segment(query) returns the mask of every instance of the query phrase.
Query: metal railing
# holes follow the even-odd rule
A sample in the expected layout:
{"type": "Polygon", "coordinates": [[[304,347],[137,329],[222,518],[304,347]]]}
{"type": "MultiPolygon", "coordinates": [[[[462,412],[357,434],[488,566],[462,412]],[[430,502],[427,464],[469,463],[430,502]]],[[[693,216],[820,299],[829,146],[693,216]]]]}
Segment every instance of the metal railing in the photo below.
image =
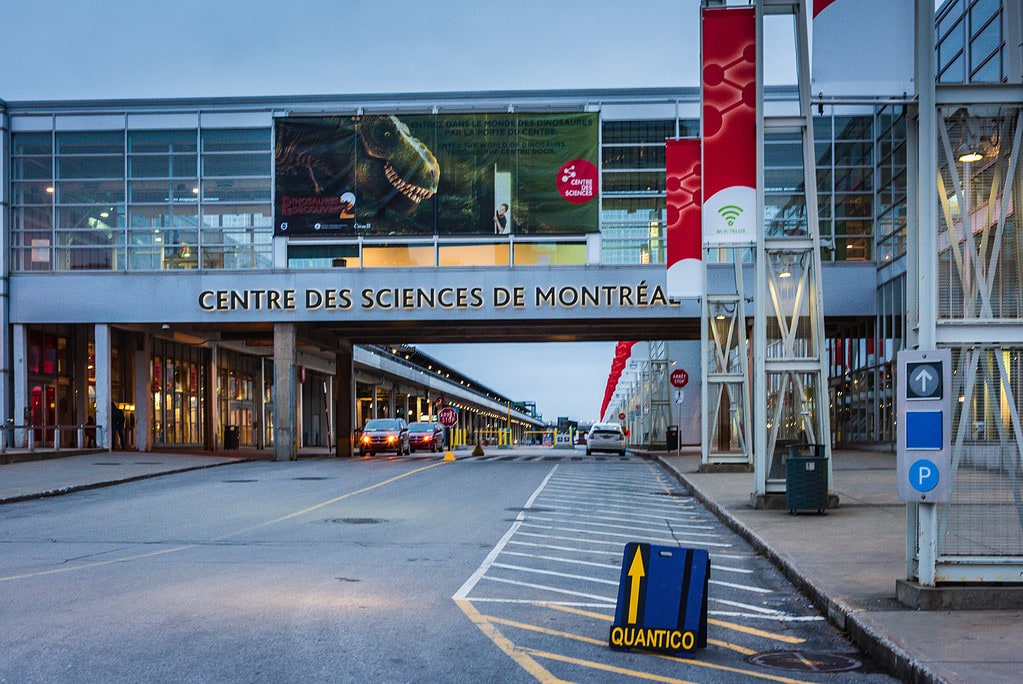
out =
{"type": "Polygon", "coordinates": [[[0,426],[0,454],[6,453],[7,449],[27,449],[30,453],[39,448],[45,448],[49,450],[94,448],[103,443],[104,430],[103,426],[90,424],[68,425],[52,425],[18,424],[9,422],[0,426]]]}

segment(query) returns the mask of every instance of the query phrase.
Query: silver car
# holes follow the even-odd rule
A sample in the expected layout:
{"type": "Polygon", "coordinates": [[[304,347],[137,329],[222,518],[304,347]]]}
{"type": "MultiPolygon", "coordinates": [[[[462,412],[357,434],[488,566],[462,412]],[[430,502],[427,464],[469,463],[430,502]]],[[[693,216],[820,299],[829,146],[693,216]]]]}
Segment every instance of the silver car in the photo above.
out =
{"type": "Polygon", "coordinates": [[[586,445],[586,454],[590,455],[597,451],[614,452],[624,457],[626,451],[626,440],[624,432],[620,424],[616,423],[596,423],[591,428],[587,436],[586,445]]]}

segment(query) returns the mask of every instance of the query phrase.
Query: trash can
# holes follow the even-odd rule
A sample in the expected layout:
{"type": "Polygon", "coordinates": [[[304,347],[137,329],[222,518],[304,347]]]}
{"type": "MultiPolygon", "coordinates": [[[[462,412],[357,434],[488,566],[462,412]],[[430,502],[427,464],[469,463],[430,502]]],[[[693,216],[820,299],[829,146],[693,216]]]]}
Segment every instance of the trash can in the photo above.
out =
{"type": "Polygon", "coordinates": [[[679,428],[675,425],[669,425],[666,429],[666,447],[668,451],[679,450],[679,428]]]}
{"type": "Polygon", "coordinates": [[[229,425],[225,427],[224,436],[224,450],[239,450],[239,430],[238,426],[229,425]]]}
{"type": "Polygon", "coordinates": [[[822,515],[826,511],[828,499],[828,465],[823,445],[803,444],[789,445],[789,454],[785,464],[786,480],[786,505],[791,515],[800,510],[815,510],[822,515]]]}

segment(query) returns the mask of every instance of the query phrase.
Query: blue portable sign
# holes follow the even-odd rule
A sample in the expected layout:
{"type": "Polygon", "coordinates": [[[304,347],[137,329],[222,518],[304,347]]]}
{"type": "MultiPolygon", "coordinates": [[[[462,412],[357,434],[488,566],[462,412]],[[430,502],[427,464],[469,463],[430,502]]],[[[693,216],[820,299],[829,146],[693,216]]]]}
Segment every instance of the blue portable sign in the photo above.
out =
{"type": "Polygon", "coordinates": [[[615,617],[609,635],[609,646],[615,649],[638,649],[678,655],[693,655],[696,648],[705,648],[707,644],[707,591],[710,573],[709,553],[702,549],[660,546],[634,542],[625,545],[615,617]]]}

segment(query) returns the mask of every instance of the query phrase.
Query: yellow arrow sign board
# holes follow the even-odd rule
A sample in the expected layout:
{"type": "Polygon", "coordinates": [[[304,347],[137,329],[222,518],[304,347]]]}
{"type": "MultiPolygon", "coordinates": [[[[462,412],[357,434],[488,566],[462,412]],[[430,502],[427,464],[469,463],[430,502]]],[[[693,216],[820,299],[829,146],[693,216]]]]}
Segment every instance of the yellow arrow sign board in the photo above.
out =
{"type": "Polygon", "coordinates": [[[707,644],[707,590],[710,573],[709,553],[703,549],[660,546],[634,542],[627,544],[624,551],[615,617],[609,636],[609,647],[616,649],[637,649],[679,655],[693,655],[696,648],[705,648],[707,644]]]}

